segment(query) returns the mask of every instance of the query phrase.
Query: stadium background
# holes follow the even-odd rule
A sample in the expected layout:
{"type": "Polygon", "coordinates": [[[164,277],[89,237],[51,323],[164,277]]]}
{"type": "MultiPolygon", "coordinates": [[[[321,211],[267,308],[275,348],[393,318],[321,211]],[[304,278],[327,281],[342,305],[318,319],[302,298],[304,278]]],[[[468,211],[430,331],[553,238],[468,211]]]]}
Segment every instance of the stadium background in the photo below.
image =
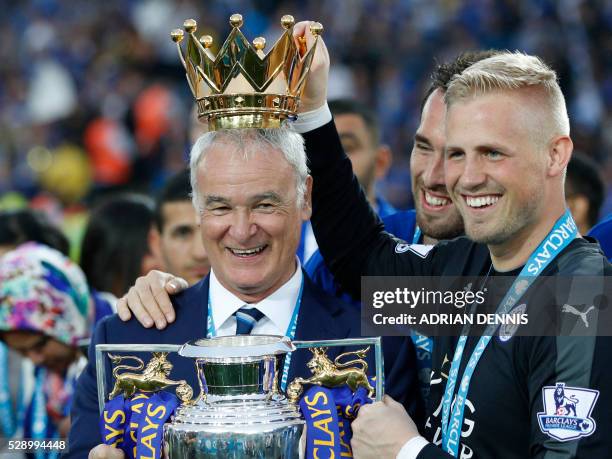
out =
{"type": "Polygon", "coordinates": [[[192,99],[169,32],[191,16],[198,21],[198,34],[211,33],[218,47],[229,31],[228,17],[238,11],[245,19],[243,30],[249,39],[264,35],[269,47],[280,33],[279,17],[290,12],[297,20],[316,19],[325,25],[324,37],[333,58],[329,97],[354,96],[375,109],[381,120],[383,139],[394,151],[394,164],[380,190],[399,208],[411,208],[408,163],[422,95],[435,62],[450,59],[462,51],[487,48],[516,49],[541,56],[557,71],[568,102],[575,148],[597,160],[609,188],[601,216],[612,212],[612,164],[609,153],[612,149],[612,1],[548,0],[522,1],[500,0],[339,0],[335,1],[207,0],[116,0],[94,1],[54,0],[18,1],[1,0],[0,25],[0,209],[29,205],[44,209],[77,239],[87,209],[101,197],[114,190],[155,191],[168,175],[184,166],[187,154],[192,99]]]}

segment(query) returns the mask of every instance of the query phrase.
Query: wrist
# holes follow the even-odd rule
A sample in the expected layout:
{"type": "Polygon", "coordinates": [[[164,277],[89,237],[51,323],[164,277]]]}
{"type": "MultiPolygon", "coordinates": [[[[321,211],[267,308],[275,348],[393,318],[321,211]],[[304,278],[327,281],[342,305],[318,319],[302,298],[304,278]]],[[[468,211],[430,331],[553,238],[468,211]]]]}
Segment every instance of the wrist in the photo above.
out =
{"type": "Polygon", "coordinates": [[[421,451],[429,442],[423,437],[419,435],[415,435],[408,439],[401,447],[396,455],[396,459],[416,459],[418,455],[421,451]]]}
{"type": "Polygon", "coordinates": [[[328,123],[332,120],[332,116],[326,101],[324,103],[314,110],[306,111],[299,114],[297,119],[293,124],[293,129],[297,132],[301,134],[311,131],[328,123]]]}

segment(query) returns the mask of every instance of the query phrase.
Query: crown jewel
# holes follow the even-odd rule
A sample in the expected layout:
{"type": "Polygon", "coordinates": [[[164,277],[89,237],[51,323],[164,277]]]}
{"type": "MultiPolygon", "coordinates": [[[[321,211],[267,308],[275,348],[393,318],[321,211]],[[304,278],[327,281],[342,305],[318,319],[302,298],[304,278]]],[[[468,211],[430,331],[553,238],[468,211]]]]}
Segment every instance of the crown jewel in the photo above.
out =
{"type": "Polygon", "coordinates": [[[176,43],[180,58],[185,69],[188,82],[197,103],[198,117],[208,122],[209,130],[252,127],[261,128],[279,127],[284,119],[296,117],[299,102],[320,34],[324,31],[321,23],[312,23],[310,29],[316,41],[310,50],[306,49],[305,39],[301,38],[296,41],[293,37],[294,18],[288,14],[281,18],[281,24],[285,31],[268,52],[264,53],[266,41],[263,37],[254,38],[252,45],[240,30],[243,20],[241,14],[234,14],[229,18],[232,30],[215,57],[210,49],[214,41],[209,34],[196,38],[197,22],[190,18],[183,23],[184,30],[176,29],[171,32],[171,38],[176,43]],[[180,46],[187,33],[186,46],[180,46]]]}

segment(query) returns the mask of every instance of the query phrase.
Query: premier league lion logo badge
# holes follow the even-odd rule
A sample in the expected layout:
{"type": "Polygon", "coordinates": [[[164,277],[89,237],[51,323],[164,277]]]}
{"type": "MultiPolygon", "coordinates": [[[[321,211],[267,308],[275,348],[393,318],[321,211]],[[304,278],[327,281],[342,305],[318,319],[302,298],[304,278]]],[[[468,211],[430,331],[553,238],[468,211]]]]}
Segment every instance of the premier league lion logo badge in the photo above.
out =
{"type": "Polygon", "coordinates": [[[557,383],[556,386],[547,386],[542,389],[542,395],[545,412],[538,413],[539,426],[542,432],[560,441],[567,441],[591,435],[596,429],[596,424],[591,414],[599,395],[599,391],[590,389],[571,387],[566,387],[564,383],[557,383]]]}

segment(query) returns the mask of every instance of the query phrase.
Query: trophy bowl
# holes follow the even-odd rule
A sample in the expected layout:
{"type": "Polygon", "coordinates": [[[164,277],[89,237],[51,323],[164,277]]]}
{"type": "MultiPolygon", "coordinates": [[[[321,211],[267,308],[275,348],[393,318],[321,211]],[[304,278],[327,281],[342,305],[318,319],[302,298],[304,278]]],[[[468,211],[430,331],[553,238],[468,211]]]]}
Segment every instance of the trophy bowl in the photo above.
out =
{"type": "Polygon", "coordinates": [[[193,401],[184,402],[176,411],[170,423],[164,425],[164,455],[171,459],[190,458],[300,458],[300,444],[305,424],[298,410],[279,390],[279,382],[282,377],[285,355],[296,349],[288,338],[279,336],[259,335],[237,335],[191,341],[180,348],[179,355],[195,359],[201,394],[193,401]]]}

